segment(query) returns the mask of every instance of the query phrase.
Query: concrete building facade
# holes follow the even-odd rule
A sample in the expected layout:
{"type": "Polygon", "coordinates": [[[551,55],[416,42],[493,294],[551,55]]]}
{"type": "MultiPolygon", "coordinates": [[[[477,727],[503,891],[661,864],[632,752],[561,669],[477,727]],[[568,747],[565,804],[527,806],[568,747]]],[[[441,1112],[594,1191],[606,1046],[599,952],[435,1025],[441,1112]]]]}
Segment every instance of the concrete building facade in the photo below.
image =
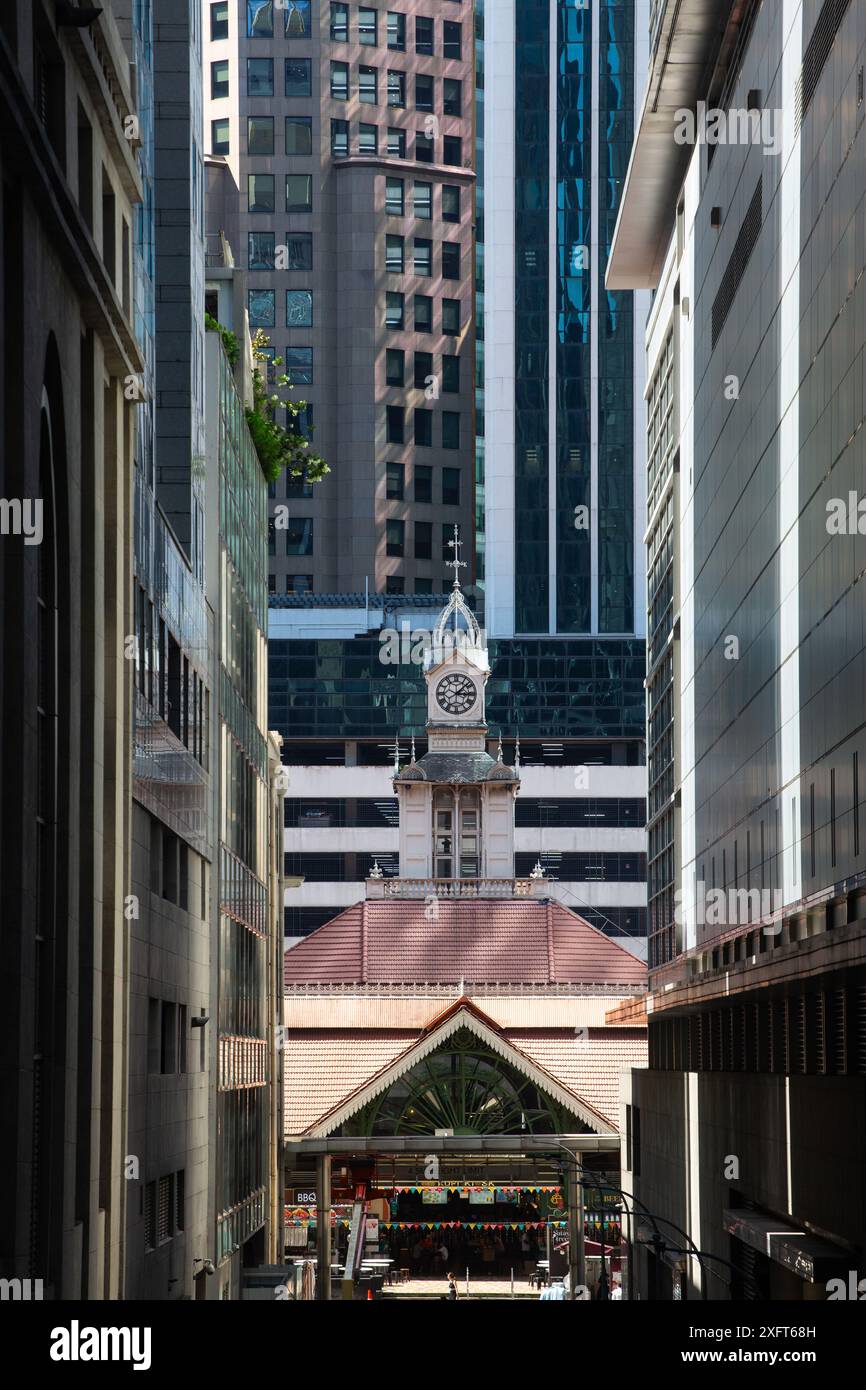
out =
{"type": "Polygon", "coordinates": [[[293,400],[308,402],[299,423],[332,470],[320,484],[285,478],[272,489],[271,580],[275,592],[442,592],[447,537],[456,522],[469,535],[474,511],[473,37],[470,18],[458,4],[408,0],[392,12],[349,4],[277,6],[265,0],[203,5],[206,48],[205,126],[209,153],[225,159],[242,194],[236,260],[247,270],[251,328],[264,331],[291,384],[293,400]]]}

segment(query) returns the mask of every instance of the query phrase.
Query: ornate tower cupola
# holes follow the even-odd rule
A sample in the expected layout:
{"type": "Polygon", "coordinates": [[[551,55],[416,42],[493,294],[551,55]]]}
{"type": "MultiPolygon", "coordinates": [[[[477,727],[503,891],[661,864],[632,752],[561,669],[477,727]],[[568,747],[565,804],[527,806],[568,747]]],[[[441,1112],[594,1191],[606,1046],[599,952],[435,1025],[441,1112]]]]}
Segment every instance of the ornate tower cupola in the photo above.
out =
{"type": "Polygon", "coordinates": [[[485,688],[491,670],[483,634],[459,585],[459,540],[455,526],[452,593],[435,626],[426,659],[428,753],[395,774],[394,787],[400,804],[400,879],[442,879],[442,889],[452,882],[455,897],[472,890],[467,881],[490,880],[514,879],[514,801],[520,781],[515,770],[503,765],[500,748],[497,760],[486,751],[485,688]]]}

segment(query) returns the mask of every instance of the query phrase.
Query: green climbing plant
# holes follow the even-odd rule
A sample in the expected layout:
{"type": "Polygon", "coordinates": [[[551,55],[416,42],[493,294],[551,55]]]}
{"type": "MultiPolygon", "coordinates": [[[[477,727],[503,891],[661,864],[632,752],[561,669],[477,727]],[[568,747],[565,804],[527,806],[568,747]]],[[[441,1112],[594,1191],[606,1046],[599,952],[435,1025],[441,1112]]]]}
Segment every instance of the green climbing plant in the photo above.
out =
{"type": "MultiPolygon", "coordinates": [[[[275,482],[284,471],[313,483],[319,481],[331,471],[323,457],[311,451],[309,442],[296,426],[297,418],[306,405],[305,401],[284,400],[277,392],[268,390],[266,350],[270,344],[266,334],[258,329],[253,339],[253,404],[246,408],[246,418],[264,475],[269,482],[275,482]],[[276,414],[277,408],[285,408],[287,415],[287,427],[277,423],[276,414]]],[[[273,384],[281,388],[292,387],[288,375],[279,374],[273,384]]],[[[275,356],[271,364],[275,370],[282,365],[283,359],[275,356]]]]}

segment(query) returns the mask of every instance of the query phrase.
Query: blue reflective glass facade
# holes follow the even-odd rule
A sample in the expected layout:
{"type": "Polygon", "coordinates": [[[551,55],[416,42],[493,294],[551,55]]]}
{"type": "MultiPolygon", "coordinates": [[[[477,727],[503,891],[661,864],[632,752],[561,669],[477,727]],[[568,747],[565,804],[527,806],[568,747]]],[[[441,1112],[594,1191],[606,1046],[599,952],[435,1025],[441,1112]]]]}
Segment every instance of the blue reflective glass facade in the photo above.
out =
{"type": "Polygon", "coordinates": [[[599,170],[598,191],[599,251],[597,268],[599,305],[598,338],[598,487],[599,631],[625,633],[634,629],[634,614],[633,297],[630,292],[609,292],[603,283],[632,143],[634,102],[634,17],[632,4],[602,3],[599,8],[599,170]]]}
{"type": "MultiPolygon", "coordinates": [[[[641,639],[552,639],[548,637],[489,641],[491,673],[487,688],[486,706],[488,727],[510,738],[518,734],[523,738],[643,739],[645,728],[644,704],[645,646],[641,639]]],[[[348,639],[270,640],[268,722],[287,739],[363,739],[426,734],[426,687],[421,667],[410,662],[390,666],[381,662],[382,644],[377,634],[348,639]]]]}
{"type": "Polygon", "coordinates": [[[518,632],[546,632],[549,622],[548,468],[549,446],[548,402],[549,226],[549,109],[550,19],[549,0],[526,0],[516,11],[515,154],[515,584],[515,625],[518,632]]]}
{"type": "Polygon", "coordinates": [[[588,524],[591,501],[591,255],[592,29],[591,10],[580,7],[572,0],[560,0],[557,9],[557,139],[556,162],[557,235],[556,256],[556,533],[557,559],[556,630],[565,634],[591,630],[591,534],[588,524]]]}

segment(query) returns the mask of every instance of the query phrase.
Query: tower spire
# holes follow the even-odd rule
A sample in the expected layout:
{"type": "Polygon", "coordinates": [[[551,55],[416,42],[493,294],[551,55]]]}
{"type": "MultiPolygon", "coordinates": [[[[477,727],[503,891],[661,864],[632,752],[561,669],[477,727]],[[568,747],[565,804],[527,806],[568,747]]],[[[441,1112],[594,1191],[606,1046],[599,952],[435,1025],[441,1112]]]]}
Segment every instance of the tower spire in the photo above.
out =
{"type": "Polygon", "coordinates": [[[445,567],[454,569],[454,578],[453,589],[460,591],[459,574],[459,569],[467,567],[466,563],[460,559],[460,550],[462,543],[459,538],[459,527],[455,522],[453,539],[449,540],[447,544],[453,550],[454,556],[452,561],[446,562],[445,567]]]}

